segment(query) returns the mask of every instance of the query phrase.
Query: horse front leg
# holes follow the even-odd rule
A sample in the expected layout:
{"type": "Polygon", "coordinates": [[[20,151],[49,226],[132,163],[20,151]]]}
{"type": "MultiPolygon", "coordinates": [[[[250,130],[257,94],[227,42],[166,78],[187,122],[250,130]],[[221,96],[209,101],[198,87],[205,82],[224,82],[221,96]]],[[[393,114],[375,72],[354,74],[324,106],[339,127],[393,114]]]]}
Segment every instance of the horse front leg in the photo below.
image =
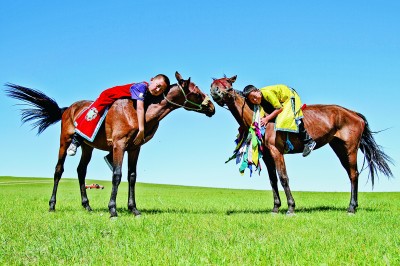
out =
{"type": "Polygon", "coordinates": [[[270,148],[271,154],[274,160],[280,181],[286,195],[287,200],[288,208],[287,214],[290,215],[294,214],[295,206],[295,201],[292,195],[291,190],[289,186],[289,179],[287,174],[286,167],[283,154],[275,147],[274,146],[270,146],[270,148]]]}
{"type": "Polygon", "coordinates": [[[93,148],[85,144],[84,144],[80,147],[82,147],[82,153],[81,158],[79,164],[77,168],[78,177],[80,189],[82,204],[83,207],[88,211],[92,211],[91,206],[90,208],[89,202],[86,191],[85,180],[87,171],[87,167],[91,159],[92,155],[93,148]]]}
{"type": "Polygon", "coordinates": [[[268,149],[265,150],[268,150],[263,153],[263,160],[267,168],[268,173],[271,186],[273,194],[274,202],[274,206],[272,210],[272,213],[278,213],[281,205],[281,200],[279,195],[278,184],[278,180],[276,172],[276,167],[273,159],[268,149]]]}
{"type": "Polygon", "coordinates": [[[112,189],[110,199],[108,206],[110,214],[110,218],[115,217],[117,217],[116,204],[116,199],[118,191],[118,188],[120,184],[122,175],[122,164],[124,152],[125,145],[125,141],[123,140],[117,140],[119,141],[114,141],[113,152],[113,168],[112,185],[112,189]]]}
{"type": "Polygon", "coordinates": [[[140,146],[138,149],[131,151],[128,152],[128,184],[129,182],[128,191],[128,210],[132,212],[135,216],[139,216],[142,214],[137,210],[136,206],[135,195],[135,187],[137,175],[137,163],[140,151],[140,146]]]}

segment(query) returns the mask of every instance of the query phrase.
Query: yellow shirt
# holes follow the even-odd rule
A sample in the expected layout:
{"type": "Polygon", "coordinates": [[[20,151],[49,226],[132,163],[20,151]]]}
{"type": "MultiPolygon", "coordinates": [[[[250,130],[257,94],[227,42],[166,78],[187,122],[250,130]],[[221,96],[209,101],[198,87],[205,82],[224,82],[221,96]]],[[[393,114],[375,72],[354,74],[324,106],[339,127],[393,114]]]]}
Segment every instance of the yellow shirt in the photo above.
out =
{"type": "Polygon", "coordinates": [[[302,104],[300,98],[294,89],[282,84],[277,85],[267,86],[260,89],[262,95],[265,100],[272,104],[275,109],[283,108],[282,112],[276,117],[275,124],[275,130],[280,131],[298,132],[298,127],[295,121],[303,117],[303,114],[301,108],[302,104]]]}

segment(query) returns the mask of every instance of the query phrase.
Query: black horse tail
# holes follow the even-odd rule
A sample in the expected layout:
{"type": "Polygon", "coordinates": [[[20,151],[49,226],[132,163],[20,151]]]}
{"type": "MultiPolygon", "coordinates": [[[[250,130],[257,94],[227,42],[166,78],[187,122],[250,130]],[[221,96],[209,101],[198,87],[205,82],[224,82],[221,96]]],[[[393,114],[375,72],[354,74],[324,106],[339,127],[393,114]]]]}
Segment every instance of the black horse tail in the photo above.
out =
{"type": "Polygon", "coordinates": [[[375,175],[378,175],[378,171],[382,173],[388,177],[393,177],[392,171],[389,166],[389,162],[394,166],[393,161],[391,157],[384,153],[382,147],[376,143],[375,138],[374,140],[373,135],[380,132],[372,132],[369,127],[369,125],[365,117],[362,114],[358,113],[356,114],[361,117],[365,121],[365,126],[360,143],[360,149],[363,153],[367,162],[369,169],[369,174],[371,177],[372,183],[372,187],[374,187],[374,179],[375,175]]]}
{"type": "Polygon", "coordinates": [[[38,135],[51,125],[61,120],[62,115],[67,108],[60,108],[54,99],[50,98],[40,91],[17,85],[9,83],[5,84],[7,88],[5,89],[7,96],[25,102],[19,105],[26,105],[30,107],[28,108],[21,109],[21,120],[23,123],[30,122],[33,128],[38,128],[38,135]]]}

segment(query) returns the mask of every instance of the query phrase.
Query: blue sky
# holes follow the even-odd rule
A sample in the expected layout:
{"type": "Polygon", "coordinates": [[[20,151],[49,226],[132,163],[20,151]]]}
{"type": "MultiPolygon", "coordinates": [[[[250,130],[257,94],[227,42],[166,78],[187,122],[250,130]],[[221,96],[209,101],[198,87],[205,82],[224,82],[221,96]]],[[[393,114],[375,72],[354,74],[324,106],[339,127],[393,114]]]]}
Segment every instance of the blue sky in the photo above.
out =
{"type": "MultiPolygon", "coordinates": [[[[213,77],[238,75],[235,88],[240,89],[249,84],[261,86],[283,83],[297,89],[304,103],[338,104],[366,115],[372,131],[386,130],[374,136],[376,140],[396,162],[400,162],[397,116],[400,92],[400,1],[246,1],[139,1],[95,1],[2,1],[2,15],[0,19],[0,80],[2,84],[9,82],[41,90],[54,99],[63,107],[82,99],[94,100],[103,90],[111,86],[147,80],[157,73],[164,73],[174,81],[174,72],[179,71],[185,78],[189,77],[207,94],[213,77]]],[[[138,166],[138,182],[271,190],[265,167],[260,176],[240,175],[234,162],[224,163],[232,154],[238,125],[228,111],[216,105],[216,115],[211,118],[181,109],[174,111],[162,121],[154,138],[142,148],[138,166]]],[[[60,129],[60,123],[49,128],[39,136],[27,125],[21,125],[17,102],[7,97],[2,92],[0,110],[3,123],[1,136],[0,175],[52,177],[57,159],[60,129]]],[[[292,191],[350,191],[350,185],[347,175],[330,147],[326,146],[314,152],[307,158],[297,155],[285,156],[292,191]]],[[[87,175],[88,179],[111,180],[111,174],[102,159],[106,152],[95,150],[87,175]]],[[[374,191],[400,191],[400,177],[398,167],[392,166],[395,178],[389,180],[383,176],[376,182],[374,191]]],[[[75,178],[80,151],[77,156],[67,158],[63,177],[75,178]]],[[[367,172],[363,171],[360,177],[359,191],[372,191],[367,172]]],[[[126,166],[124,165],[124,181],[126,181],[126,166]]]]}

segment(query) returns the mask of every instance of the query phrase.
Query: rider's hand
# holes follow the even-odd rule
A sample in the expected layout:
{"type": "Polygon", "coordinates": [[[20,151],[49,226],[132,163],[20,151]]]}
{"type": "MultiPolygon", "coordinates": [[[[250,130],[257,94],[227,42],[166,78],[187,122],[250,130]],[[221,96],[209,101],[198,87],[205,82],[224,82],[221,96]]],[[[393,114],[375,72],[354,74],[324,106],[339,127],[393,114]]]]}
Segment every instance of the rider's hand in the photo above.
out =
{"type": "Polygon", "coordinates": [[[142,143],[143,142],[144,144],[144,131],[138,131],[138,132],[133,142],[135,144],[133,145],[138,145],[142,143]]]}
{"type": "Polygon", "coordinates": [[[265,117],[264,117],[260,119],[260,125],[265,127],[268,123],[270,121],[265,117]]]}

